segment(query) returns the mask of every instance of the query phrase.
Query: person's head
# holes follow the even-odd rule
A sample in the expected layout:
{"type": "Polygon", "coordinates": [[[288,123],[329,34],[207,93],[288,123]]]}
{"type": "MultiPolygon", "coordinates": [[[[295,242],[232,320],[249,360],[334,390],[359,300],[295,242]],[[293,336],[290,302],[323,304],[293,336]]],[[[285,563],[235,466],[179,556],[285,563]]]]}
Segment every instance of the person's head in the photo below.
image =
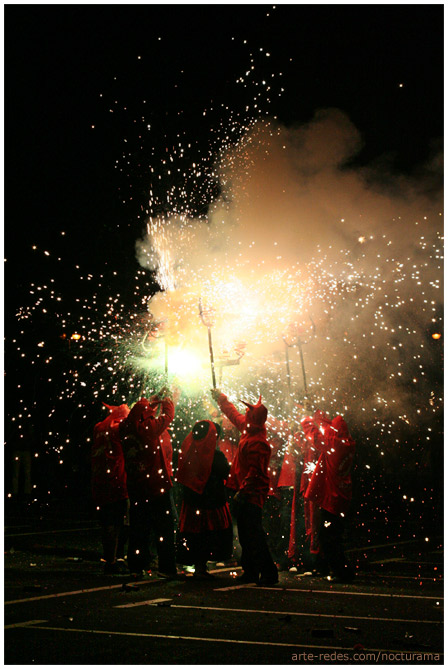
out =
{"type": "Polygon", "coordinates": [[[262,403],[260,394],[258,402],[254,405],[241,400],[246,407],[246,428],[260,428],[264,427],[267,417],[268,413],[266,407],[262,403]]]}
{"type": "Polygon", "coordinates": [[[319,427],[324,427],[330,424],[331,423],[331,419],[329,415],[323,411],[319,409],[317,409],[313,417],[315,421],[319,427]]]}
{"type": "Polygon", "coordinates": [[[193,441],[200,441],[208,435],[210,430],[214,428],[216,432],[216,437],[218,438],[220,434],[221,430],[219,424],[213,422],[208,420],[204,420],[202,421],[198,421],[193,427],[192,431],[193,441]]]}
{"type": "Polygon", "coordinates": [[[124,404],[117,406],[109,405],[103,402],[103,406],[105,406],[109,411],[109,418],[115,421],[121,421],[125,419],[128,415],[130,411],[128,405],[124,404]]]}
{"type": "Polygon", "coordinates": [[[348,427],[345,421],[342,416],[338,415],[331,421],[331,429],[336,433],[339,438],[343,439],[349,437],[348,427]]]}
{"type": "Polygon", "coordinates": [[[161,401],[157,395],[154,395],[149,398],[143,397],[135,403],[134,407],[140,412],[144,413],[146,415],[150,414],[151,415],[155,415],[161,402],[161,401]]]}

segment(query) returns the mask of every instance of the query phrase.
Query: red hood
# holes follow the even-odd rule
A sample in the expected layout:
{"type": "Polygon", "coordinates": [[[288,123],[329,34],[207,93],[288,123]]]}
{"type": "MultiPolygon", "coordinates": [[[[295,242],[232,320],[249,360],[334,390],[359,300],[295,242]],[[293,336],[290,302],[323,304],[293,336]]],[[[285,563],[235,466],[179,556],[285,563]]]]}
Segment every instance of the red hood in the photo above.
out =
{"type": "Polygon", "coordinates": [[[121,421],[125,419],[128,415],[130,411],[129,407],[125,404],[117,406],[109,405],[103,402],[103,405],[111,412],[107,418],[111,421],[121,421]]]}
{"type": "Polygon", "coordinates": [[[176,478],[178,482],[200,494],[202,494],[211,472],[214,455],[216,449],[218,436],[215,424],[211,421],[199,421],[199,423],[208,424],[208,429],[206,434],[200,439],[195,438],[194,431],[190,432],[182,444],[179,455],[178,471],[176,478]]]}
{"type": "Polygon", "coordinates": [[[256,405],[252,405],[244,401],[242,401],[247,407],[245,418],[246,424],[246,428],[249,432],[255,428],[256,430],[264,428],[266,421],[268,413],[266,407],[261,403],[261,395],[256,405]]]}
{"type": "Polygon", "coordinates": [[[313,418],[318,426],[325,426],[331,424],[331,418],[324,412],[320,410],[316,410],[315,414],[314,414],[313,418]]]}
{"type": "Polygon", "coordinates": [[[336,432],[338,438],[346,440],[347,439],[351,439],[348,429],[348,427],[345,421],[341,416],[337,415],[331,422],[331,430],[336,432]]]}
{"type": "Polygon", "coordinates": [[[143,396],[140,400],[138,400],[132,409],[133,415],[137,417],[136,419],[139,420],[143,415],[146,417],[151,416],[155,416],[158,408],[161,402],[156,396],[152,396],[149,400],[143,396]]]}

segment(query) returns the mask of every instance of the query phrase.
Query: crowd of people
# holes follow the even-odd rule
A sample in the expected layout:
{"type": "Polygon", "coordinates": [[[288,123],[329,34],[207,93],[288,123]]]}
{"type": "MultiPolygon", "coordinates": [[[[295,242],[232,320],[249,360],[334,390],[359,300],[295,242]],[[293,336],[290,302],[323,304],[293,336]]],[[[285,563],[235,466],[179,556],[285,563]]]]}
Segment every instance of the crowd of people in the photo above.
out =
{"type": "Polygon", "coordinates": [[[138,400],[133,407],[105,405],[109,412],[106,418],[95,426],[92,447],[92,494],[102,529],[104,570],[106,574],[130,573],[134,576],[144,576],[153,564],[156,552],[158,574],[168,578],[177,578],[179,565],[194,567],[193,578],[208,579],[213,577],[207,567],[208,562],[224,562],[234,557],[234,531],[242,551],[238,558],[242,568],[241,582],[269,586],[278,583],[279,564],[273,543],[275,532],[270,535],[265,532],[263,509],[272,500],[281,501],[284,489],[293,493],[287,506],[288,544],[285,551],[291,564],[304,564],[304,550],[312,560],[312,567],[317,573],[346,582],[353,580],[354,571],[344,553],[343,544],[344,523],[351,500],[351,471],[356,446],[342,416],[331,417],[307,403],[298,406],[297,422],[292,425],[270,416],[260,397],[256,404],[241,401],[246,411],[240,412],[219,389],[213,389],[211,394],[217,408],[213,416],[196,422],[180,447],[176,467],[173,472],[173,449],[169,430],[174,418],[179,393],[163,389],[159,394],[138,400]],[[173,493],[174,487],[181,493],[176,505],[173,493]],[[124,559],[127,542],[127,566],[124,559]]]}

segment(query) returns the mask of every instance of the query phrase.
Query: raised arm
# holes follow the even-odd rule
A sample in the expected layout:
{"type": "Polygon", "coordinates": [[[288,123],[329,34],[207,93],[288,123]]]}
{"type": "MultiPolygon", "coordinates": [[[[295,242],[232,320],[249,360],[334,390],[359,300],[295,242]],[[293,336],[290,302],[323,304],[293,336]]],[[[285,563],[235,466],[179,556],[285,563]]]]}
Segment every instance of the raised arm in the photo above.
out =
{"type": "Polygon", "coordinates": [[[142,429],[143,435],[147,431],[149,437],[154,439],[160,437],[162,433],[166,430],[173,420],[175,411],[173,402],[170,398],[166,398],[161,401],[161,407],[159,416],[157,418],[153,415],[146,416],[144,415],[142,419],[142,429]]]}
{"type": "Polygon", "coordinates": [[[217,403],[221,411],[240,432],[243,432],[245,425],[245,415],[238,412],[234,405],[230,402],[225,394],[220,391],[216,389],[212,391],[212,396],[217,403]]]}

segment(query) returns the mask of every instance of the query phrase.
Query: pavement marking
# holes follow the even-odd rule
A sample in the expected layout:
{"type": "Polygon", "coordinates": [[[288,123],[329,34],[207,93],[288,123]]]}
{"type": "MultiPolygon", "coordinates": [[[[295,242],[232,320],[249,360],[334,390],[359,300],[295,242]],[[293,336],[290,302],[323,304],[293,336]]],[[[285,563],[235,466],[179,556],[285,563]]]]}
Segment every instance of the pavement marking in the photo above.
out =
{"type": "Polygon", "coordinates": [[[394,546],[411,544],[420,542],[416,538],[411,540],[404,540],[402,541],[375,545],[371,546],[367,546],[359,548],[352,548],[344,550],[346,553],[359,552],[381,548],[396,547],[394,546]]]}
{"type": "Polygon", "coordinates": [[[251,588],[255,586],[252,584],[237,584],[239,585],[225,587],[223,588],[215,588],[214,591],[227,591],[236,590],[244,588],[251,588]]]}
{"type": "MultiPolygon", "coordinates": [[[[378,573],[375,577],[381,580],[388,579],[401,579],[408,580],[429,581],[438,583],[442,583],[445,579],[441,576],[433,577],[407,576],[391,574],[384,574],[378,573]]],[[[362,575],[367,579],[369,575],[368,571],[362,575]]]]}
{"type": "Polygon", "coordinates": [[[85,594],[107,590],[120,589],[125,585],[148,585],[154,583],[158,583],[166,579],[157,578],[153,580],[131,581],[114,585],[105,586],[94,588],[77,590],[68,592],[56,593],[45,595],[8,601],[4,602],[4,605],[11,604],[24,603],[48,599],[81,594],[85,594]]]}
{"type": "Polygon", "coordinates": [[[87,528],[66,529],[54,530],[49,530],[45,531],[24,533],[10,534],[5,534],[5,539],[16,537],[33,536],[64,533],[74,532],[78,532],[93,531],[93,530],[98,531],[98,527],[89,527],[87,528]]]}
{"type": "Polygon", "coordinates": [[[263,590],[289,592],[302,592],[310,594],[326,594],[339,595],[362,596],[375,597],[416,599],[435,600],[440,601],[444,599],[444,597],[430,596],[408,595],[381,593],[348,591],[330,590],[331,591],[310,588],[305,589],[281,587],[263,586],[248,584],[243,585],[245,586],[237,586],[226,588],[218,588],[213,591],[217,591],[234,590],[243,587],[248,587],[255,590],[263,590]]]}
{"type": "MultiPolygon", "coordinates": [[[[29,625],[34,630],[44,630],[64,632],[97,634],[134,637],[178,640],[220,643],[250,645],[267,646],[300,648],[348,651],[353,652],[353,646],[341,647],[332,645],[317,645],[279,642],[273,641],[258,641],[217,638],[196,637],[179,635],[170,635],[130,632],[125,632],[102,630],[71,628],[66,628],[40,625],[36,627],[29,625]]],[[[362,652],[393,653],[403,653],[403,650],[369,648],[362,652]]]]}
{"type": "Polygon", "coordinates": [[[439,566],[443,566],[444,563],[442,562],[438,562],[434,561],[430,562],[421,561],[417,561],[407,560],[407,558],[404,564],[409,564],[424,565],[428,565],[432,566],[436,565],[439,566]]]}
{"type": "MultiPolygon", "coordinates": [[[[169,608],[176,609],[204,610],[220,612],[265,614],[285,616],[312,617],[338,619],[361,620],[371,621],[432,624],[440,625],[443,621],[386,618],[379,617],[357,616],[328,614],[297,612],[286,611],[258,610],[239,608],[217,607],[173,604],[169,608]]],[[[174,599],[161,599],[163,598],[116,606],[113,608],[123,608],[147,605],[155,605],[164,602],[170,602],[174,599]]]]}
{"type": "Polygon", "coordinates": [[[370,564],[385,564],[390,563],[403,562],[405,559],[405,557],[396,557],[394,558],[390,558],[382,560],[378,560],[370,562],[370,564]]]}
{"type": "MultiPolygon", "coordinates": [[[[4,605],[30,602],[54,598],[88,593],[122,588],[124,583],[125,582],[115,585],[111,585],[94,588],[77,590],[68,592],[56,593],[45,595],[8,601],[4,602],[4,605]]],[[[147,585],[161,582],[167,579],[155,577],[155,579],[138,581],[127,581],[125,585],[147,585]]],[[[235,568],[225,568],[217,570],[213,570],[213,573],[232,570],[235,568]]]]}
{"type": "Polygon", "coordinates": [[[30,621],[29,621],[18,623],[7,625],[4,626],[4,629],[11,629],[21,627],[27,627],[42,623],[46,623],[49,621],[45,620],[32,620],[30,621]]]}
{"type": "Polygon", "coordinates": [[[417,561],[409,560],[403,557],[397,557],[395,558],[383,559],[372,561],[371,560],[370,564],[384,564],[395,563],[399,562],[402,564],[417,565],[421,566],[422,565],[426,565],[435,566],[433,565],[442,566],[444,562],[438,562],[432,561],[434,562],[417,561]]]}
{"type": "Polygon", "coordinates": [[[159,604],[159,603],[172,601],[172,599],[162,598],[157,598],[159,599],[155,599],[137,602],[133,603],[129,603],[116,606],[113,608],[128,608],[141,606],[146,605],[152,605],[159,604]]]}

